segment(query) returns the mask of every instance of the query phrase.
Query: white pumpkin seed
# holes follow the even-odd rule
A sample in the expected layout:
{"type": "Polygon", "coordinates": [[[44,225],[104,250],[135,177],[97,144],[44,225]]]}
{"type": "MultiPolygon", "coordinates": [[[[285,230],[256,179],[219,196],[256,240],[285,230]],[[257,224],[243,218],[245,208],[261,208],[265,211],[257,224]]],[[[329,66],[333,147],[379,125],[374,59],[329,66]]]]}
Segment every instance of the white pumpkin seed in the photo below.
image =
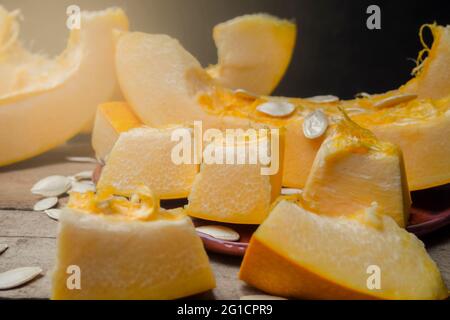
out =
{"type": "Polygon", "coordinates": [[[403,103],[414,99],[417,98],[417,94],[401,94],[397,95],[391,96],[376,102],[372,105],[376,108],[383,108],[392,107],[401,103],[403,103]]]}
{"type": "Polygon", "coordinates": [[[0,244],[0,254],[1,254],[6,251],[9,247],[7,244],[0,244]]]}
{"type": "Polygon", "coordinates": [[[87,182],[72,182],[72,186],[70,190],[70,192],[85,193],[90,191],[95,192],[96,190],[95,184],[91,182],[87,182]]]}
{"type": "Polygon", "coordinates": [[[365,113],[368,111],[366,110],[361,108],[355,107],[347,107],[349,108],[345,108],[345,112],[349,115],[353,115],[358,114],[365,113]]]}
{"type": "Polygon", "coordinates": [[[327,116],[319,109],[312,112],[305,117],[303,124],[303,131],[306,138],[313,139],[318,138],[324,134],[328,126],[329,122],[327,116]]]}
{"type": "Polygon", "coordinates": [[[42,273],[42,269],[38,267],[21,267],[23,268],[18,268],[7,271],[0,274],[0,290],[12,289],[28,282],[32,280],[42,273]]]}
{"type": "Polygon", "coordinates": [[[82,171],[73,175],[73,177],[76,181],[85,180],[92,180],[93,172],[93,170],[88,170],[86,171],[82,171]]]}
{"type": "Polygon", "coordinates": [[[302,194],[303,192],[303,190],[294,188],[282,188],[281,190],[281,194],[283,195],[287,195],[302,194]]]}
{"type": "Polygon", "coordinates": [[[365,92],[361,92],[356,94],[355,93],[355,98],[370,98],[371,96],[371,95],[365,92]]]}
{"type": "Polygon", "coordinates": [[[71,157],[66,157],[66,160],[73,162],[77,162],[94,163],[98,163],[98,162],[95,158],[89,157],[85,157],[69,156],[71,157]]]}
{"type": "Polygon", "coordinates": [[[293,113],[295,109],[294,105],[288,102],[280,101],[269,101],[258,105],[257,110],[258,111],[267,115],[275,117],[284,117],[289,115],[293,113]]]}
{"type": "Polygon", "coordinates": [[[60,209],[49,209],[44,211],[51,219],[58,221],[61,213],[63,211],[60,209]]]}
{"type": "Polygon", "coordinates": [[[224,226],[218,225],[208,225],[204,226],[200,226],[196,228],[197,231],[211,236],[217,239],[229,241],[237,241],[240,239],[240,235],[234,230],[230,228],[224,226]]]}
{"type": "Polygon", "coordinates": [[[45,198],[41,200],[36,203],[35,204],[33,208],[34,211],[43,211],[51,208],[55,206],[58,202],[58,198],[56,197],[48,197],[50,198],[45,198]]]}
{"type": "Polygon", "coordinates": [[[317,95],[319,96],[315,96],[307,98],[305,99],[307,100],[318,103],[330,103],[339,101],[339,99],[337,96],[331,95],[317,95]]]}
{"type": "Polygon", "coordinates": [[[31,192],[34,194],[40,195],[48,197],[58,196],[68,191],[71,185],[71,181],[68,177],[56,175],[50,176],[40,180],[31,188],[31,192]]]}
{"type": "Polygon", "coordinates": [[[240,300],[288,300],[285,298],[276,296],[261,294],[259,295],[248,295],[240,297],[240,300]]]}

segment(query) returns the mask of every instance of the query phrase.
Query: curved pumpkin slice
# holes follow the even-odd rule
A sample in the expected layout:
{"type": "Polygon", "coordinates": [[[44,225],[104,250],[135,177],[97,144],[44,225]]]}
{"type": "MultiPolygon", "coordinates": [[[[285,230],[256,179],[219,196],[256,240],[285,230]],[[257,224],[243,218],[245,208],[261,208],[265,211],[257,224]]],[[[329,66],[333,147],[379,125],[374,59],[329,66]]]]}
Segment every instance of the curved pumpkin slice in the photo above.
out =
{"type": "Polygon", "coordinates": [[[241,16],[215,26],[212,34],[218,50],[218,64],[207,69],[209,74],[223,86],[229,88],[246,90],[255,94],[264,95],[270,94],[281,80],[290,62],[295,45],[296,35],[296,27],[294,23],[265,14],[254,14],[241,16]]]}
{"type": "Polygon", "coordinates": [[[0,147],[2,151],[0,155],[0,166],[26,159],[46,151],[64,142],[79,132],[93,116],[96,107],[99,103],[109,100],[118,89],[113,63],[114,56],[113,29],[127,30],[129,22],[121,9],[110,9],[96,13],[82,13],[81,30],[75,30],[71,32],[67,48],[63,53],[52,62],[47,74],[41,75],[32,75],[33,81],[27,83],[16,90],[0,96],[0,147]]]}
{"type": "Polygon", "coordinates": [[[422,98],[432,98],[436,99],[446,97],[450,95],[450,26],[442,27],[444,26],[432,25],[423,25],[420,32],[421,41],[425,48],[419,53],[418,62],[420,63],[415,70],[416,76],[398,90],[402,92],[416,94],[422,98]],[[422,32],[425,27],[429,27],[432,33],[434,39],[431,49],[424,42],[422,36],[422,32]],[[422,57],[424,53],[428,53],[428,57],[422,61],[422,57]]]}
{"type": "Polygon", "coordinates": [[[422,242],[413,235],[401,228],[388,216],[380,216],[369,210],[364,215],[357,218],[330,217],[315,214],[292,202],[282,201],[276,206],[254,234],[245,255],[240,271],[240,278],[250,284],[270,294],[298,298],[327,299],[446,299],[448,292],[436,265],[427,253],[422,242]],[[380,275],[380,282],[375,280],[380,275]]]}

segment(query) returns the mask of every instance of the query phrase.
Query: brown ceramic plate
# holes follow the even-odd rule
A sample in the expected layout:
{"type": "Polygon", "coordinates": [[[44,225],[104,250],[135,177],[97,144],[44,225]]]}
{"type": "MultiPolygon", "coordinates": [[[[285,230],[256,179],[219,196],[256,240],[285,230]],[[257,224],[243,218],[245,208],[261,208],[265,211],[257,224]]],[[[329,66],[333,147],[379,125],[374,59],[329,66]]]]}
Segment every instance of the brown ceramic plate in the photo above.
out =
{"type": "MultiPolygon", "coordinates": [[[[411,211],[409,224],[407,230],[421,237],[426,235],[449,224],[450,224],[450,183],[443,186],[417,191],[411,193],[413,204],[411,211]]],[[[231,228],[240,234],[240,240],[235,242],[220,240],[203,233],[198,232],[207,250],[218,253],[237,256],[243,256],[253,233],[257,229],[258,225],[245,225],[221,223],[198,219],[193,219],[195,226],[210,225],[223,225],[231,228]]],[[[168,209],[183,206],[188,203],[186,199],[161,201],[161,207],[168,209]]],[[[94,175],[94,181],[97,181],[101,172],[100,164],[96,169],[94,175]]]]}

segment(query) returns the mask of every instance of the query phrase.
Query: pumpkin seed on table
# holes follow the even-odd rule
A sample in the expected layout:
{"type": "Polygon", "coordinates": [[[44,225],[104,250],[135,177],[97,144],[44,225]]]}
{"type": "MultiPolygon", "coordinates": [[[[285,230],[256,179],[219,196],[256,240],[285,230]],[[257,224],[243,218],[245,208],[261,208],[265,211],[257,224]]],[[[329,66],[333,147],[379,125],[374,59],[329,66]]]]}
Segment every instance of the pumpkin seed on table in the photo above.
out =
{"type": "Polygon", "coordinates": [[[54,220],[58,221],[61,213],[63,211],[60,209],[47,209],[49,210],[45,210],[45,212],[47,215],[49,217],[54,220]]]}
{"type": "Polygon", "coordinates": [[[228,227],[223,226],[219,225],[204,225],[206,226],[202,226],[196,227],[196,231],[206,234],[212,237],[220,240],[231,241],[237,241],[240,239],[240,235],[234,230],[228,227]]]}
{"type": "Polygon", "coordinates": [[[259,295],[248,295],[240,297],[240,300],[287,300],[287,299],[282,297],[269,295],[261,294],[259,295]]]}
{"type": "Polygon", "coordinates": [[[14,288],[26,283],[32,280],[42,273],[42,269],[38,267],[21,267],[23,268],[18,268],[7,271],[0,274],[0,290],[5,290],[14,288]]]}
{"type": "Polygon", "coordinates": [[[292,104],[288,102],[280,101],[269,101],[258,105],[256,109],[260,112],[273,117],[283,117],[287,116],[291,114],[295,111],[295,106],[292,104]]]}
{"type": "Polygon", "coordinates": [[[73,162],[92,163],[98,163],[98,162],[95,158],[89,157],[88,157],[70,156],[65,158],[67,159],[66,160],[73,162]]]}
{"type": "Polygon", "coordinates": [[[43,211],[51,208],[55,206],[58,202],[58,198],[56,197],[48,197],[50,198],[45,198],[35,203],[34,207],[33,208],[34,211],[43,211]]]}
{"type": "Polygon", "coordinates": [[[417,96],[416,94],[399,94],[393,96],[387,97],[381,100],[374,103],[373,106],[376,108],[383,108],[392,107],[401,103],[403,103],[414,99],[418,97],[417,96]]]}
{"type": "Polygon", "coordinates": [[[71,181],[68,177],[57,175],[52,175],[54,176],[49,176],[40,180],[31,188],[31,193],[35,194],[48,197],[52,197],[61,195],[67,192],[71,186],[71,181]]]}
{"type": "Polygon", "coordinates": [[[319,96],[315,96],[307,98],[305,99],[307,100],[318,103],[329,103],[336,102],[340,100],[337,96],[331,95],[317,95],[319,96]]]}
{"type": "Polygon", "coordinates": [[[9,247],[7,244],[0,244],[0,254],[1,254],[6,251],[9,247]]]}
{"type": "Polygon", "coordinates": [[[305,136],[310,139],[314,139],[319,137],[323,135],[328,127],[329,122],[327,117],[324,112],[319,109],[308,114],[305,118],[303,124],[303,132],[305,136]]]}

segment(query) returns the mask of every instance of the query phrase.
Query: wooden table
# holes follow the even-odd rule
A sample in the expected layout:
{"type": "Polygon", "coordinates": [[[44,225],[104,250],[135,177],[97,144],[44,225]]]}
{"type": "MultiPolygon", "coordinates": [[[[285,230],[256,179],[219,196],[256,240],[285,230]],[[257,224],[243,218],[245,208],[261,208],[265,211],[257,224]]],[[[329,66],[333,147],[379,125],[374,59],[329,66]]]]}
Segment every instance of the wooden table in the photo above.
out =
{"type": "MultiPolygon", "coordinates": [[[[64,145],[33,159],[0,169],[0,243],[8,243],[9,249],[0,256],[0,272],[6,271],[13,268],[28,266],[40,266],[44,271],[44,275],[30,283],[15,289],[0,291],[0,298],[39,298],[46,299],[50,297],[51,274],[56,252],[56,236],[57,222],[49,218],[45,213],[32,211],[32,207],[39,197],[31,194],[30,190],[33,184],[43,177],[56,174],[65,175],[71,175],[84,170],[91,170],[96,166],[91,163],[68,162],[66,156],[93,156],[88,136],[80,136],[64,145]]],[[[203,299],[237,299],[244,295],[261,293],[237,279],[237,275],[241,259],[234,257],[210,254],[210,258],[217,281],[217,287],[213,291],[195,297],[203,299]]],[[[432,258],[437,262],[448,287],[450,287],[450,225],[423,239],[432,258]]],[[[63,203],[68,199],[61,199],[59,203],[63,203]]]]}

